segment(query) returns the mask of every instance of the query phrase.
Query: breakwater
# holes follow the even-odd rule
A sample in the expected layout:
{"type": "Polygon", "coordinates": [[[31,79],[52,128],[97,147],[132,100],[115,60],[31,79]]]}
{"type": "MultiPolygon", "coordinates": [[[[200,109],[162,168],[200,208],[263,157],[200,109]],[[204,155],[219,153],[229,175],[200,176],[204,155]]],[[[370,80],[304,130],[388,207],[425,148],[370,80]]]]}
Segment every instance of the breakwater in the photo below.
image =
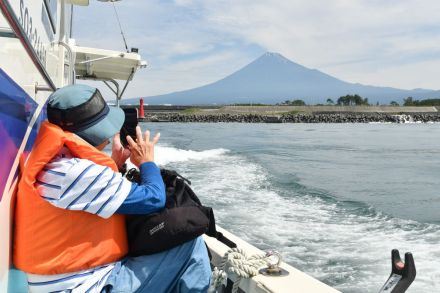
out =
{"type": "Polygon", "coordinates": [[[250,113],[242,114],[221,113],[209,114],[205,113],[201,114],[164,113],[163,113],[147,113],[145,118],[139,120],[147,122],[203,122],[208,123],[227,122],[250,123],[375,123],[400,123],[417,122],[421,123],[440,122],[440,113],[415,113],[401,114],[379,113],[292,113],[277,115],[254,114],[250,113]]]}

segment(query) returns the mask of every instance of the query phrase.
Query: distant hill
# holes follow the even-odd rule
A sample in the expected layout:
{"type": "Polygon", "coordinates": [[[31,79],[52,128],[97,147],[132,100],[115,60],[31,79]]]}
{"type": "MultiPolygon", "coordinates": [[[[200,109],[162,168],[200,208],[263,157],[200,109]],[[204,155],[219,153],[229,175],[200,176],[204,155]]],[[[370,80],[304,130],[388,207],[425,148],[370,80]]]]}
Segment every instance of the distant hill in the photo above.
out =
{"type": "MultiPolygon", "coordinates": [[[[325,103],[328,97],[335,100],[339,97],[348,94],[356,94],[369,99],[369,103],[387,104],[393,100],[402,103],[403,98],[411,96],[415,99],[419,99],[440,97],[440,91],[436,91],[423,89],[405,90],[388,87],[369,86],[345,82],[315,69],[310,69],[291,61],[280,54],[268,52],[241,69],[218,81],[198,88],[156,96],[143,98],[146,104],[173,104],[177,105],[202,104],[262,103],[275,104],[286,100],[301,99],[308,104],[325,103]]],[[[125,104],[137,104],[139,99],[125,99],[121,101],[125,104]]]]}

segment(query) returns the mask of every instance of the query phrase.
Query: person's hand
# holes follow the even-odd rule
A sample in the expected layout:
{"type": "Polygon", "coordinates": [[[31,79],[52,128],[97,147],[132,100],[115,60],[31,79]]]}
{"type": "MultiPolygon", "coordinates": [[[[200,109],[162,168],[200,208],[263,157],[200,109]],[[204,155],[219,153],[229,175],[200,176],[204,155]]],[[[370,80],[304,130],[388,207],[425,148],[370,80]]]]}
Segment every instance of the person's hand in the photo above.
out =
{"type": "Polygon", "coordinates": [[[117,165],[118,169],[120,170],[131,154],[129,149],[123,147],[122,143],[121,145],[120,134],[118,133],[113,137],[112,148],[112,154],[111,156],[117,165]]]}
{"type": "Polygon", "coordinates": [[[127,136],[127,140],[131,152],[130,159],[133,164],[138,167],[145,162],[154,162],[154,146],[158,141],[160,137],[160,133],[156,134],[152,141],[150,141],[150,132],[147,130],[144,134],[144,136],[142,136],[141,128],[138,125],[136,128],[136,142],[129,136],[127,136]]]}

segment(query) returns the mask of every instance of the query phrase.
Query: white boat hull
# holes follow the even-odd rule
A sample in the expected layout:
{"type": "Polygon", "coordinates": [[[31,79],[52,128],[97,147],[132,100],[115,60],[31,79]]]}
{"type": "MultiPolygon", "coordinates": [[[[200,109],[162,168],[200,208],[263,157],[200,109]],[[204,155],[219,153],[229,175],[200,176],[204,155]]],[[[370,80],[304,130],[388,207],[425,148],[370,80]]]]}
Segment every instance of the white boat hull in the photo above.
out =
{"type": "MultiPolygon", "coordinates": [[[[290,273],[286,276],[267,276],[260,274],[250,279],[242,279],[239,287],[243,292],[252,293],[260,293],[275,292],[279,293],[290,292],[308,292],[306,293],[321,292],[323,293],[340,292],[329,286],[291,266],[283,262],[280,267],[290,273]]],[[[214,238],[205,236],[205,241],[209,248],[212,255],[212,264],[216,266],[220,265],[222,258],[230,248],[214,238]]],[[[259,255],[264,254],[264,252],[233,234],[222,228],[217,226],[217,230],[223,234],[227,238],[236,244],[238,248],[240,248],[244,250],[248,256],[253,255],[259,255]]],[[[234,282],[236,278],[232,278],[231,281],[234,282]]]]}

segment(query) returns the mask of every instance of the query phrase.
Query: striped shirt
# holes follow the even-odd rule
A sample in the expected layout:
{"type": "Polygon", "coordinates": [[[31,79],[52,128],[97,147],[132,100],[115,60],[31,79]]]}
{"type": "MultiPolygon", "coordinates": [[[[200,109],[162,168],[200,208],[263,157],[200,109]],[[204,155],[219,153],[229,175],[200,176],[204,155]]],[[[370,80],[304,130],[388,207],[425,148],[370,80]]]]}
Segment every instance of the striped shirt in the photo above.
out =
{"type": "Polygon", "coordinates": [[[96,293],[101,292],[109,275],[116,264],[112,263],[104,266],[74,273],[51,275],[43,275],[27,274],[29,292],[45,293],[49,292],[54,293],[68,292],[77,293],[83,292],[92,293],[96,293]]]}
{"type": "Polygon", "coordinates": [[[99,165],[87,159],[79,159],[72,156],[67,148],[63,148],[59,154],[53,158],[37,176],[36,186],[39,194],[50,203],[57,207],[69,210],[80,210],[95,214],[101,217],[106,218],[112,216],[122,203],[130,192],[132,184],[119,173],[114,172],[111,168],[99,165]]]}
{"type": "MultiPolygon", "coordinates": [[[[37,176],[36,186],[39,195],[56,207],[69,210],[80,210],[94,214],[107,219],[115,213],[127,214],[132,213],[149,213],[162,209],[165,203],[165,191],[159,168],[152,162],[142,164],[140,167],[142,180],[141,184],[131,183],[119,173],[115,172],[110,168],[96,164],[90,160],[75,158],[65,146],[43,169],[37,176]]],[[[100,292],[116,263],[112,263],[103,266],[73,273],[54,275],[43,275],[27,274],[29,292],[100,292]]]]}

